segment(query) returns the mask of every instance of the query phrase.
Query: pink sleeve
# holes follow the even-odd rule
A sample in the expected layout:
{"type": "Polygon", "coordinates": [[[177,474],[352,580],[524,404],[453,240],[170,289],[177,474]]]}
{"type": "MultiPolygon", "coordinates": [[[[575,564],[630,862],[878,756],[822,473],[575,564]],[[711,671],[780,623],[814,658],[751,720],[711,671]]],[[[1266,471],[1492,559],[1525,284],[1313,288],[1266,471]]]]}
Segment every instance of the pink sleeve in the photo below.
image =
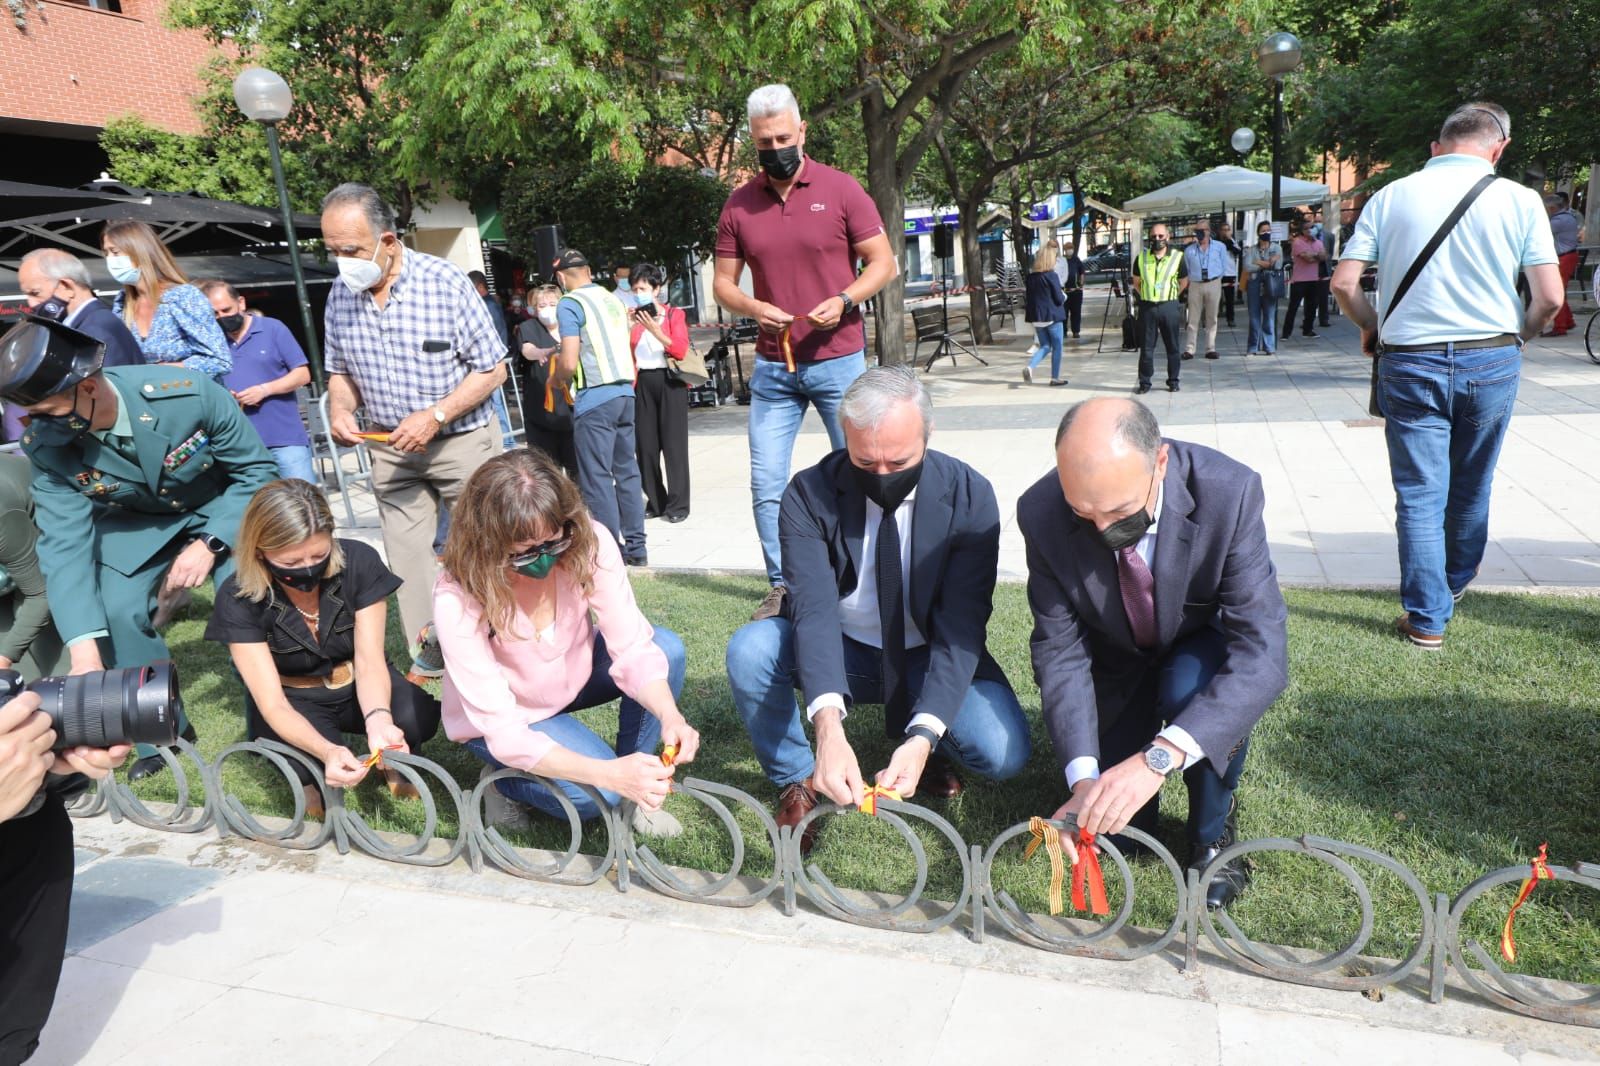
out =
{"type": "Polygon", "coordinates": [[[845,200],[845,218],[847,235],[852,247],[886,232],[881,216],[875,203],[859,183],[852,179],[847,182],[851,190],[845,200]]]}
{"type": "Polygon", "coordinates": [[[478,604],[467,596],[449,576],[442,576],[435,585],[433,622],[445,657],[447,685],[459,702],[461,713],[485,741],[492,755],[504,765],[531,771],[556,744],[551,738],[528,728],[528,719],[519,708],[492,649],[488,631],[478,604]]]}
{"type": "Polygon", "coordinates": [[[637,606],[618,547],[608,531],[595,522],[597,542],[596,563],[592,581],[593,589],[589,601],[611,660],[610,675],[624,694],[636,698],[643,685],[669,677],[666,656],[654,642],[654,631],[637,606]]]}

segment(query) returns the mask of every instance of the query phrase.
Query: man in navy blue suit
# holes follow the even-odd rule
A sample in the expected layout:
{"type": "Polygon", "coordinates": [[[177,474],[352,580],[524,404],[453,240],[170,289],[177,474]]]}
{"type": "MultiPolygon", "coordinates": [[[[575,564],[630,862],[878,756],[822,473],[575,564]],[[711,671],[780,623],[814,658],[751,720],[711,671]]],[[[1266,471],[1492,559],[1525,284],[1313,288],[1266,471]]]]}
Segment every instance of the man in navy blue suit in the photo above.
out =
{"type": "MultiPolygon", "coordinates": [[[[899,743],[875,783],[907,798],[917,791],[950,798],[963,789],[952,763],[995,780],[1018,774],[1030,754],[1029,728],[1009,682],[984,645],[997,571],[1000,519],[992,487],[980,474],[950,456],[927,449],[933,410],[926,390],[908,367],[878,367],[865,372],[844,392],[839,411],[847,445],[792,479],[781,503],[779,521],[782,563],[788,594],[786,615],[753,622],[735,632],[726,654],[733,696],[768,778],[781,788],[778,824],[794,826],[825,796],[840,804],[861,804],[866,783],[843,724],[855,703],[881,703],[887,735],[899,743]],[[817,737],[815,757],[805,735],[796,687],[817,737]]],[[[813,821],[800,842],[808,852],[816,825],[813,821]]]]}
{"type": "MultiPolygon", "coordinates": [[[[1159,792],[1167,776],[1181,771],[1189,796],[1190,865],[1201,870],[1237,838],[1235,794],[1253,726],[1287,684],[1286,610],[1267,545],[1261,477],[1247,467],[1206,447],[1162,439],[1155,416],[1137,400],[1102,398],[1069,408],[1057,432],[1057,469],[1028,489],[1017,506],[1027,553],[1029,599],[1035,622],[1031,645],[1043,716],[1072,796],[1054,815],[1076,814],[1080,828],[1113,835],[1128,826],[1154,833],[1159,792]]],[[[1225,908],[1248,883],[1242,862],[1226,865],[1207,889],[1208,906],[1225,908]]]]}
{"type": "Polygon", "coordinates": [[[21,260],[18,272],[19,285],[32,313],[61,322],[105,343],[104,366],[143,365],[145,360],[136,340],[126,326],[94,293],[88,272],[82,261],[64,250],[49,248],[32,251],[21,260]]]}

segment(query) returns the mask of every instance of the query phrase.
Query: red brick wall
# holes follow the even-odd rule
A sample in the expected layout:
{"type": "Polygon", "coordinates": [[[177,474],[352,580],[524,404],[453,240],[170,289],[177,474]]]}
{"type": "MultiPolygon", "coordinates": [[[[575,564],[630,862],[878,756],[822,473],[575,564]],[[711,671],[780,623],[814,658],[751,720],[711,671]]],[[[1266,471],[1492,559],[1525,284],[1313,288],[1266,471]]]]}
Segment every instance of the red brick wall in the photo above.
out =
{"type": "Polygon", "coordinates": [[[27,33],[16,30],[7,10],[0,13],[0,118],[39,121],[99,129],[111,118],[131,113],[156,126],[177,132],[196,133],[200,128],[191,101],[201,88],[199,74],[213,50],[199,33],[170,31],[161,21],[166,0],[122,0],[122,15],[53,0],[28,1],[27,33]]]}

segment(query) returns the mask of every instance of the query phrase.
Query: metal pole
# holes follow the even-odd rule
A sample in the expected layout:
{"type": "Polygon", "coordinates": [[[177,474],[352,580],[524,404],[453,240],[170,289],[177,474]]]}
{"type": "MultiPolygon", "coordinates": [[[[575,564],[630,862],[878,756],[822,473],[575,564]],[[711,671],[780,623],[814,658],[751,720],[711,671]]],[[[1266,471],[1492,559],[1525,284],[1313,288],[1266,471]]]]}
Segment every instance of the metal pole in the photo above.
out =
{"type": "Polygon", "coordinates": [[[315,388],[318,393],[324,392],[326,388],[322,364],[322,357],[303,274],[297,237],[281,159],[276,123],[266,122],[265,126],[270,158],[289,248],[290,263],[306,339],[306,345],[315,388]]]}
{"type": "Polygon", "coordinates": [[[1283,80],[1281,75],[1274,77],[1274,110],[1272,156],[1272,221],[1278,221],[1281,208],[1280,200],[1281,194],[1281,144],[1283,120],[1282,87],[1283,80]]]}

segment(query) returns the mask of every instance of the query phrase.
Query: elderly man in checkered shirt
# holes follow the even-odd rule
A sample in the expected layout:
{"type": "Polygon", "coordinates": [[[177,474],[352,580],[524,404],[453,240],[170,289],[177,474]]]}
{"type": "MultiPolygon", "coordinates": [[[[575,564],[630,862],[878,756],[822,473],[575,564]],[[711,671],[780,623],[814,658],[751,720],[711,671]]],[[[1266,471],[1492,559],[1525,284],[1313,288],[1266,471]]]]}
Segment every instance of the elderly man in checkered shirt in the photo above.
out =
{"type": "Polygon", "coordinates": [[[325,311],[330,433],[346,446],[363,442],[355,410],[363,406],[372,431],[389,434],[386,440],[371,441],[372,474],[389,566],[405,582],[398,595],[402,621],[414,645],[431,616],[432,587],[439,571],[432,547],[442,504],[452,507],[470,473],[502,449],[499,432],[492,426],[491,394],[504,382],[506,346],[466,273],[447,261],[402,246],[392,211],[371,187],[350,182],[334,189],[323,199],[321,224],[324,240],[335,258],[343,285],[332,287],[325,311]]]}

